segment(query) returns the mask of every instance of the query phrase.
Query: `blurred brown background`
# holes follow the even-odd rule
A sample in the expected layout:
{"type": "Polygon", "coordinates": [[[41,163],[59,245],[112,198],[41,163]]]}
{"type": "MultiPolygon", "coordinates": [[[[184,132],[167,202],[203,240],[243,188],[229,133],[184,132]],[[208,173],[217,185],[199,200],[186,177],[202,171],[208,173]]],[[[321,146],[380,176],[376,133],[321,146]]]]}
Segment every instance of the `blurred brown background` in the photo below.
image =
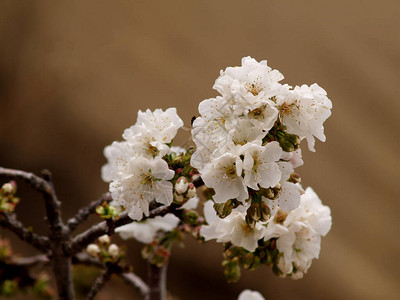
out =
{"type": "MultiPolygon", "coordinates": [[[[293,85],[317,83],[326,89],[334,105],[332,117],[326,122],[327,143],[317,142],[315,154],[303,149],[305,165],[299,169],[304,186],[312,185],[325,203],[331,207],[334,223],[331,233],[323,239],[321,254],[303,280],[277,279],[266,266],[255,272],[245,272],[237,284],[226,284],[223,276],[221,246],[213,242],[200,246],[189,237],[185,249],[175,248],[169,269],[168,288],[179,299],[235,299],[243,288],[257,289],[268,299],[400,299],[399,184],[400,121],[400,5],[398,1],[108,1],[12,1],[0,0],[0,165],[37,172],[44,168],[52,170],[59,196],[63,203],[64,217],[70,217],[82,205],[96,198],[108,188],[100,179],[100,167],[106,162],[101,151],[114,140],[120,140],[123,129],[134,123],[138,109],[176,107],[187,127],[201,100],[218,94],[211,88],[221,69],[240,64],[241,57],[249,55],[259,60],[267,59],[271,67],[279,69],[285,76],[284,82],[293,85]]],[[[36,194],[21,191],[23,200],[17,212],[24,222],[44,231],[43,205],[36,194]]],[[[116,280],[97,299],[136,299],[137,294],[116,280]]],[[[141,245],[129,241],[130,258],[139,274],[144,274],[143,262],[137,258],[141,245]]],[[[28,251],[21,242],[15,241],[15,249],[21,253],[28,251]]],[[[186,143],[187,133],[181,131],[178,143],[186,143]]]]}

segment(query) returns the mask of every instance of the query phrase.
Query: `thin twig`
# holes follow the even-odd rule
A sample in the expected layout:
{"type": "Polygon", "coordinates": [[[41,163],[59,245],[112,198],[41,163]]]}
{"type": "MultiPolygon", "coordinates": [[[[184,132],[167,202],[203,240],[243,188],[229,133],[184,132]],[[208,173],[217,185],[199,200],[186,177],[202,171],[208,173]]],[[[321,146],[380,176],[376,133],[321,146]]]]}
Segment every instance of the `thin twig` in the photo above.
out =
{"type": "Polygon", "coordinates": [[[87,206],[80,209],[76,214],[76,215],[68,220],[67,225],[70,231],[71,232],[72,232],[84,221],[90,216],[88,215],[95,213],[97,207],[104,203],[105,202],[109,203],[112,199],[110,193],[105,193],[97,200],[93,201],[87,206]]]}
{"type": "Polygon", "coordinates": [[[36,190],[44,194],[48,194],[51,193],[52,188],[46,180],[32,173],[19,170],[11,169],[0,167],[0,177],[16,179],[21,179],[28,183],[30,185],[36,190]]]}
{"type": "Polygon", "coordinates": [[[38,235],[39,234],[34,233],[29,229],[23,226],[21,222],[17,220],[15,214],[2,213],[0,216],[0,226],[4,228],[8,229],[17,235],[21,240],[25,241],[33,246],[39,250],[43,252],[47,252],[49,245],[49,240],[47,237],[38,235]]]}
{"type": "MultiPolygon", "coordinates": [[[[113,274],[117,275],[124,280],[125,283],[132,286],[138,290],[142,296],[146,296],[149,292],[149,288],[145,282],[137,275],[130,271],[126,272],[130,268],[125,268],[118,265],[110,265],[109,263],[108,267],[113,274]]],[[[105,264],[98,260],[91,257],[85,253],[79,253],[72,258],[72,262],[75,264],[80,264],[90,266],[94,266],[103,269],[107,268],[106,264],[105,264]]]]}
{"type": "Polygon", "coordinates": [[[73,257],[72,258],[72,263],[75,264],[79,264],[89,266],[93,266],[104,269],[105,268],[105,264],[101,262],[97,259],[90,257],[88,254],[84,253],[79,253],[73,257]]]}
{"type": "Polygon", "coordinates": [[[148,269],[147,267],[148,280],[149,292],[146,296],[146,300],[165,300],[167,291],[166,288],[167,265],[167,262],[164,266],[159,267],[155,265],[150,262],[147,262],[148,269]]]}
{"type": "Polygon", "coordinates": [[[75,298],[72,282],[71,267],[71,258],[66,254],[65,249],[70,240],[69,230],[63,223],[61,215],[61,203],[57,198],[53,184],[51,180],[51,173],[46,170],[42,171],[43,179],[31,173],[12,169],[8,169],[0,167],[0,178],[4,177],[6,178],[21,179],[28,183],[36,190],[42,193],[45,203],[46,212],[49,229],[48,240],[40,239],[40,241],[45,241],[42,248],[42,242],[38,243],[36,237],[29,230],[25,230],[22,226],[16,219],[2,218],[2,225],[16,233],[20,237],[30,242],[36,247],[43,251],[44,247],[51,251],[51,259],[53,270],[57,285],[58,293],[60,299],[71,300],[75,298]]]}
{"type": "Polygon", "coordinates": [[[71,300],[75,298],[72,280],[71,263],[71,257],[67,255],[65,249],[69,243],[70,239],[69,229],[64,224],[61,215],[61,203],[57,198],[51,177],[51,172],[45,169],[42,173],[44,179],[50,188],[49,192],[44,194],[45,205],[46,209],[47,219],[49,226],[49,232],[50,246],[52,253],[52,263],[53,271],[56,281],[59,299],[71,300]]]}
{"type": "Polygon", "coordinates": [[[31,267],[39,265],[45,265],[49,263],[50,263],[50,261],[47,255],[46,255],[40,254],[42,255],[37,255],[29,257],[22,257],[15,259],[15,263],[18,265],[27,267],[31,267]]]}
{"type": "Polygon", "coordinates": [[[111,270],[107,268],[107,269],[104,270],[96,280],[86,298],[86,300],[92,300],[97,294],[104,286],[107,281],[111,278],[112,272],[111,270]]]}
{"type": "MultiPolygon", "coordinates": [[[[75,237],[72,241],[69,249],[66,249],[68,253],[72,256],[79,252],[92,242],[97,238],[105,234],[110,235],[114,233],[115,228],[125,225],[134,221],[125,212],[120,215],[119,219],[111,219],[107,221],[109,222],[104,221],[94,226],[80,234],[75,237]]],[[[148,216],[143,219],[153,218],[157,216],[163,216],[169,212],[173,212],[172,206],[164,206],[152,210],[148,216]]]]}
{"type": "Polygon", "coordinates": [[[48,192],[44,194],[45,204],[47,214],[47,218],[51,231],[51,233],[55,234],[59,234],[63,232],[64,227],[61,216],[61,202],[57,199],[51,177],[51,173],[47,170],[43,170],[42,173],[44,179],[47,183],[50,189],[48,192]]]}
{"type": "Polygon", "coordinates": [[[126,273],[118,274],[126,283],[134,287],[139,291],[142,296],[147,296],[149,292],[149,288],[148,286],[142,279],[132,272],[128,272],[130,273],[126,273]]]}

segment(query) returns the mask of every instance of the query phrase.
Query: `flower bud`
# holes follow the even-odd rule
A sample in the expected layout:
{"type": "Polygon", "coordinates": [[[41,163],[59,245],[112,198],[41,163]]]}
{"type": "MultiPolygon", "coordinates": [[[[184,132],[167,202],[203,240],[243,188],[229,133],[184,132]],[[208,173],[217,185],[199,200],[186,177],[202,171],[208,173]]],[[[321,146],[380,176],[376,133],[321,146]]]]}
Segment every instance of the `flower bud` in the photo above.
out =
{"type": "Polygon", "coordinates": [[[98,206],[96,209],[96,213],[101,216],[103,216],[105,214],[105,210],[103,206],[98,206]]]}
{"type": "Polygon", "coordinates": [[[182,194],[186,192],[188,188],[188,181],[186,177],[181,176],[176,182],[175,186],[175,190],[178,194],[182,194]]]}
{"type": "Polygon", "coordinates": [[[108,248],[108,252],[111,257],[116,258],[119,254],[119,249],[117,245],[115,244],[111,244],[108,248]]]}
{"type": "Polygon", "coordinates": [[[101,244],[109,244],[110,242],[110,237],[107,235],[103,235],[99,237],[98,240],[101,244]]]}
{"type": "Polygon", "coordinates": [[[193,198],[196,194],[196,188],[193,183],[189,183],[188,187],[187,196],[189,198],[193,198]]]}
{"type": "Polygon", "coordinates": [[[97,257],[97,256],[100,252],[100,247],[99,249],[98,245],[94,244],[89,244],[86,249],[87,253],[91,256],[93,257],[97,257]]]}
{"type": "Polygon", "coordinates": [[[13,185],[10,183],[5,183],[2,187],[2,188],[4,192],[4,193],[8,194],[12,194],[14,189],[13,190],[13,185]]]}
{"type": "Polygon", "coordinates": [[[183,215],[183,219],[184,223],[192,225],[196,225],[198,222],[199,214],[195,211],[190,210],[188,211],[184,211],[182,217],[183,215]]]}
{"type": "Polygon", "coordinates": [[[174,195],[174,201],[178,203],[182,203],[185,199],[183,195],[175,193],[177,192],[175,191],[173,195],[174,195]]]}
{"type": "Polygon", "coordinates": [[[243,258],[243,266],[245,269],[249,269],[252,264],[254,260],[254,254],[251,252],[247,253],[243,258]]]}
{"type": "Polygon", "coordinates": [[[290,177],[288,181],[294,183],[299,183],[301,182],[301,178],[299,174],[295,173],[292,173],[290,176],[290,177]]]}
{"type": "Polygon", "coordinates": [[[279,143],[282,149],[286,152],[291,152],[297,150],[299,146],[300,140],[298,136],[296,135],[286,133],[288,132],[278,131],[276,134],[276,139],[279,143]]]}
{"type": "Polygon", "coordinates": [[[233,206],[230,200],[226,201],[228,202],[222,203],[215,203],[213,206],[217,214],[220,218],[224,218],[228,216],[232,212],[233,206]]]}
{"type": "Polygon", "coordinates": [[[245,219],[246,222],[248,226],[252,229],[255,227],[256,222],[253,218],[252,220],[251,214],[247,211],[247,213],[245,219]]]}
{"type": "Polygon", "coordinates": [[[261,216],[260,220],[263,221],[267,221],[270,217],[270,210],[268,206],[267,206],[265,202],[261,202],[260,205],[261,216]]]}
{"type": "Polygon", "coordinates": [[[118,215],[116,207],[115,207],[111,205],[109,205],[108,210],[108,214],[112,217],[114,217],[118,215]]]}
{"type": "Polygon", "coordinates": [[[261,217],[261,213],[260,208],[258,203],[252,203],[250,207],[247,210],[247,214],[250,214],[250,219],[255,220],[253,221],[258,221],[261,217]]]}

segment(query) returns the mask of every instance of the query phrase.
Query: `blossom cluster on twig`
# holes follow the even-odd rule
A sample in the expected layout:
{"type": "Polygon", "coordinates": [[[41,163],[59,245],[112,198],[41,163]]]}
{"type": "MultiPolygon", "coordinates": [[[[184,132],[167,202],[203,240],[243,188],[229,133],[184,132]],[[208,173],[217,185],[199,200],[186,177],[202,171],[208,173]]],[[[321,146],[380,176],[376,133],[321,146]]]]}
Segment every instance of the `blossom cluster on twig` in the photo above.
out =
{"type": "MultiPolygon", "coordinates": [[[[109,192],[78,211],[75,216],[64,222],[61,215],[61,203],[58,199],[49,172],[45,171],[41,177],[23,171],[0,168],[0,176],[24,181],[43,194],[49,228],[48,236],[40,236],[24,226],[16,217],[14,209],[18,202],[15,182],[6,183],[0,190],[0,226],[9,230],[44,253],[40,258],[52,263],[60,299],[74,299],[71,275],[71,264],[93,265],[103,270],[90,290],[87,299],[93,299],[114,273],[134,286],[149,300],[166,298],[166,268],[174,244],[182,244],[186,234],[190,234],[200,242],[215,240],[223,245],[223,261],[224,273],[228,281],[233,282],[240,278],[241,268],[254,270],[263,265],[270,266],[277,276],[301,279],[311,266],[312,260],[319,257],[321,238],[330,231],[332,220],[329,207],[325,206],[311,188],[302,189],[300,175],[294,170],[302,165],[301,142],[305,139],[309,150],[315,151],[315,138],[325,141],[323,124],[331,113],[332,104],[324,90],[316,84],[291,87],[281,83],[283,76],[278,70],[271,69],[265,61],[257,62],[254,58],[244,57],[241,66],[225,68],[212,86],[221,95],[202,101],[199,105],[199,116],[192,118],[191,138],[195,145],[186,149],[174,145],[173,141],[183,122],[174,108],[139,111],[136,123],[123,132],[121,141],[116,141],[103,149],[107,162],[101,169],[102,179],[109,184],[109,192]],[[133,238],[144,244],[142,255],[149,263],[147,285],[132,272],[132,268],[121,263],[126,250],[109,240],[115,232],[123,239],[133,238]],[[74,236],[75,229],[95,212],[103,221],[74,236]],[[204,206],[199,214],[199,203],[204,206]]],[[[246,290],[239,295],[239,300],[260,300],[265,299],[257,292],[246,290]]]]}

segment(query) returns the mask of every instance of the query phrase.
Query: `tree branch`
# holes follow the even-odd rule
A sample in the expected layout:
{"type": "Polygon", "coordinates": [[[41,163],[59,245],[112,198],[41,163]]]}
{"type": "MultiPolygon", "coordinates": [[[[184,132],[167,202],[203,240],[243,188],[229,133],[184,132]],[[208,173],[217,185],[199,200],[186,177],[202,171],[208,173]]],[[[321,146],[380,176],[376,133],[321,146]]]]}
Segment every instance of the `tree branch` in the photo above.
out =
{"type": "Polygon", "coordinates": [[[34,255],[36,256],[26,257],[16,258],[15,261],[16,264],[20,266],[31,267],[38,265],[45,265],[49,263],[50,263],[50,261],[47,255],[34,255]]]}
{"type": "Polygon", "coordinates": [[[57,198],[53,184],[51,180],[51,172],[45,169],[42,173],[44,179],[50,188],[49,192],[43,194],[44,196],[47,218],[49,226],[49,234],[50,246],[52,253],[52,258],[51,258],[54,276],[56,280],[59,299],[71,300],[75,298],[72,280],[71,263],[71,258],[65,251],[66,245],[69,244],[70,238],[69,231],[62,221],[61,212],[61,203],[57,198]]]}
{"type": "Polygon", "coordinates": [[[167,263],[161,267],[159,267],[155,265],[150,262],[148,262],[148,268],[147,272],[148,276],[148,280],[149,292],[146,297],[146,300],[165,300],[166,298],[166,291],[167,293],[166,287],[167,265],[167,263]]]}
{"type": "MultiPolygon", "coordinates": [[[[43,179],[31,173],[18,170],[8,169],[0,167],[0,178],[3,177],[23,180],[29,184],[35,189],[42,193],[45,201],[47,220],[49,227],[48,242],[45,246],[51,250],[51,259],[53,270],[57,285],[58,293],[60,299],[70,300],[74,299],[74,292],[72,283],[71,266],[71,259],[65,251],[66,245],[70,240],[69,230],[63,223],[61,215],[61,203],[57,198],[53,184],[51,180],[51,173],[46,170],[42,171],[43,179]]],[[[36,236],[29,232],[29,230],[24,230],[22,226],[16,219],[12,220],[6,218],[2,223],[3,226],[8,228],[17,234],[18,236],[30,241],[34,246],[39,247],[43,251],[42,244],[37,242],[36,236]]]]}
{"type": "Polygon", "coordinates": [[[76,214],[76,215],[68,220],[67,225],[69,229],[70,232],[74,231],[76,228],[78,226],[90,216],[88,215],[95,213],[97,207],[104,203],[105,202],[109,203],[112,199],[110,193],[104,193],[98,200],[92,201],[89,205],[85,207],[80,209],[76,214]]]}
{"type": "MultiPolygon", "coordinates": [[[[111,219],[107,220],[108,222],[104,221],[94,226],[80,234],[75,237],[72,241],[70,247],[66,249],[68,253],[72,256],[79,252],[92,242],[97,238],[105,234],[110,235],[114,233],[115,228],[125,225],[134,221],[128,216],[127,212],[125,212],[120,215],[119,219],[111,219]]],[[[151,210],[149,216],[143,219],[153,218],[156,216],[163,216],[169,212],[173,212],[172,206],[164,206],[151,210]]]]}
{"type": "Polygon", "coordinates": [[[16,234],[21,240],[25,241],[33,246],[39,250],[46,253],[49,249],[49,240],[47,237],[41,236],[33,232],[27,228],[23,226],[23,224],[17,220],[15,214],[2,213],[0,216],[0,226],[9,230],[16,234]]]}
{"type": "Polygon", "coordinates": [[[46,180],[40,177],[39,177],[32,173],[28,172],[0,167],[0,177],[7,178],[17,179],[21,179],[26,182],[30,185],[36,190],[37,190],[43,194],[50,194],[52,189],[52,188],[46,180]]]}
{"type": "MultiPolygon", "coordinates": [[[[130,268],[124,268],[118,265],[108,265],[109,269],[111,270],[113,274],[117,275],[124,280],[125,283],[132,286],[138,290],[142,296],[146,296],[149,292],[149,288],[145,282],[138,276],[132,272],[126,272],[126,270],[130,268]]],[[[90,266],[94,266],[103,269],[107,268],[106,264],[105,264],[98,260],[91,257],[85,253],[79,253],[73,257],[72,262],[75,264],[81,264],[90,266]]]]}
{"type": "Polygon", "coordinates": [[[97,259],[90,257],[88,254],[84,253],[78,253],[78,254],[72,257],[72,263],[75,264],[79,264],[89,266],[93,266],[104,269],[105,268],[105,264],[101,262],[97,259]]]}
{"type": "Polygon", "coordinates": [[[149,294],[149,288],[148,286],[142,279],[132,272],[128,272],[130,273],[124,273],[118,274],[127,284],[132,286],[136,288],[140,293],[141,295],[145,297],[146,296],[149,294]]]}
{"type": "Polygon", "coordinates": [[[97,294],[104,286],[106,282],[110,280],[112,273],[112,272],[110,269],[106,268],[100,275],[96,280],[88,294],[86,298],[86,300],[92,300],[97,294]]]}

